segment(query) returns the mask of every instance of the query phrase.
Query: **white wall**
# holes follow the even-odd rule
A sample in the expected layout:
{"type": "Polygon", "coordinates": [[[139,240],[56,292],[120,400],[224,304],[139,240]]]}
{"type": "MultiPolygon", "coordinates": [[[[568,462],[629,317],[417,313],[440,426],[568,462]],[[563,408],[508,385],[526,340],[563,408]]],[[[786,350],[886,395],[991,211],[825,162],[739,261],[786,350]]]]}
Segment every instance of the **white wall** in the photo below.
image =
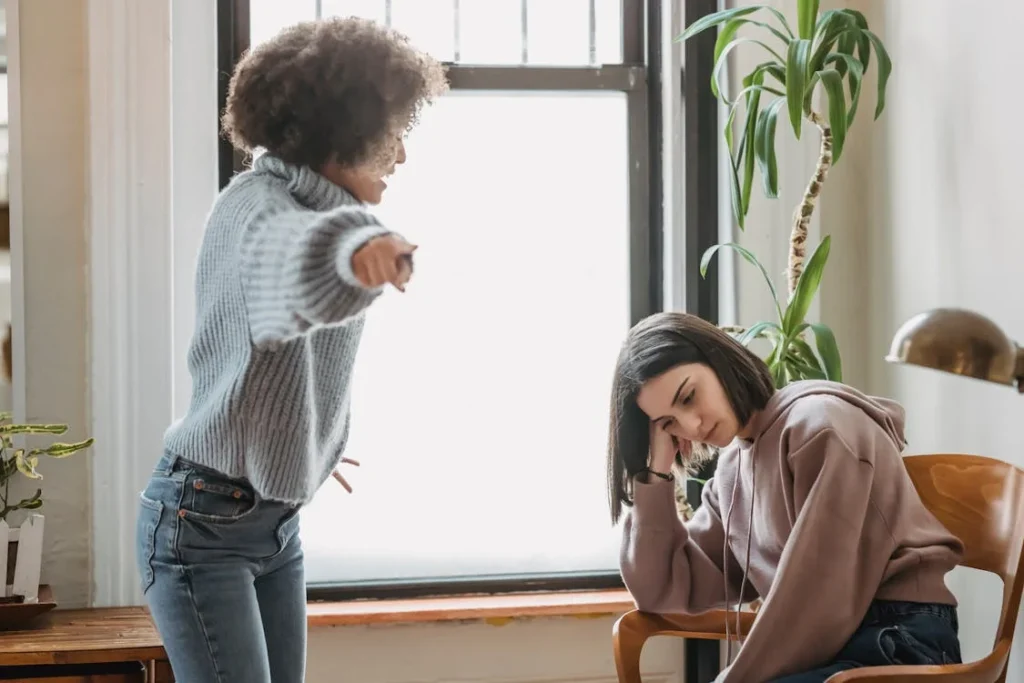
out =
{"type": "MultiPolygon", "coordinates": [[[[20,140],[12,132],[12,153],[21,155],[21,177],[12,178],[12,222],[21,216],[21,253],[13,244],[16,288],[20,268],[22,289],[14,306],[15,407],[31,420],[70,423],[69,438],[83,438],[88,430],[87,374],[86,153],[87,129],[85,0],[33,0],[19,3],[16,28],[8,25],[9,35],[17,30],[18,55],[12,55],[12,70],[17,64],[20,93],[12,100],[11,125],[20,128],[20,140]]],[[[101,448],[95,454],[42,463],[46,524],[43,579],[55,586],[56,599],[63,608],[87,604],[90,594],[89,457],[104,457],[101,448]]],[[[27,482],[19,478],[17,491],[28,491],[27,482]]]]}
{"type": "MultiPolygon", "coordinates": [[[[868,386],[902,400],[907,406],[911,452],[977,452],[1024,466],[1024,436],[1018,427],[1024,412],[1024,400],[1009,389],[922,370],[889,366],[881,360],[896,329],[905,319],[925,309],[946,305],[973,308],[991,317],[1018,339],[1024,338],[1024,312],[1020,254],[1024,252],[1024,231],[1020,198],[1024,174],[1019,162],[1024,152],[1024,139],[1011,133],[1019,123],[1014,113],[1022,99],[1013,86],[1018,80],[1020,27],[1024,21],[1024,5],[992,1],[970,5],[954,0],[874,0],[864,5],[879,20],[895,65],[886,114],[870,140],[871,165],[856,193],[868,200],[864,224],[848,226],[867,237],[868,272],[860,277],[866,302],[868,386]]],[[[978,657],[990,648],[999,611],[997,581],[959,570],[950,581],[961,601],[962,637],[967,656],[978,657]]],[[[1024,680],[1024,659],[1019,636],[1007,680],[1024,680]]]]}
{"type": "MultiPolygon", "coordinates": [[[[520,620],[503,625],[481,623],[364,627],[320,628],[310,632],[307,682],[330,683],[341,678],[366,683],[432,683],[437,681],[467,683],[616,683],[611,643],[612,618],[561,618],[520,620]]],[[[645,683],[682,683],[682,640],[670,638],[655,638],[645,648],[642,663],[645,683]]]]}

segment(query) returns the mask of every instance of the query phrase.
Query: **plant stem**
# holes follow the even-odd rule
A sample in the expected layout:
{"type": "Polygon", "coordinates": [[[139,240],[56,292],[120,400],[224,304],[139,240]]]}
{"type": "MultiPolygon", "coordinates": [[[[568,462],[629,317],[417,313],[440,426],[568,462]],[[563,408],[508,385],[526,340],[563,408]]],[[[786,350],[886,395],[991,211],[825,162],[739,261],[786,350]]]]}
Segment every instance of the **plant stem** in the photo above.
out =
{"type": "Polygon", "coordinates": [[[792,298],[803,269],[806,252],[806,243],[810,221],[823,185],[833,161],[833,139],[831,130],[825,119],[812,110],[808,116],[809,120],[817,126],[821,134],[821,142],[818,161],[814,174],[806,189],[802,200],[793,215],[793,225],[790,240],[789,262],[787,272],[789,297],[792,298]]]}

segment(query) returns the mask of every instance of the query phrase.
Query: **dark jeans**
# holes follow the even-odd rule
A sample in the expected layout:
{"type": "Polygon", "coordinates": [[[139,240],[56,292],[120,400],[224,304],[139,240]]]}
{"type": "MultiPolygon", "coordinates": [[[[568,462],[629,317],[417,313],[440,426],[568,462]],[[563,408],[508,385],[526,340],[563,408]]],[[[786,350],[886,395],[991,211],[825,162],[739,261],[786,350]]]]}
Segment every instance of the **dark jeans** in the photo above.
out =
{"type": "Polygon", "coordinates": [[[896,665],[938,665],[962,662],[958,631],[958,622],[955,608],[945,605],[889,601],[874,601],[865,618],[855,633],[836,657],[827,665],[813,671],[778,678],[771,683],[823,683],[832,675],[846,670],[866,667],[896,665]]]}

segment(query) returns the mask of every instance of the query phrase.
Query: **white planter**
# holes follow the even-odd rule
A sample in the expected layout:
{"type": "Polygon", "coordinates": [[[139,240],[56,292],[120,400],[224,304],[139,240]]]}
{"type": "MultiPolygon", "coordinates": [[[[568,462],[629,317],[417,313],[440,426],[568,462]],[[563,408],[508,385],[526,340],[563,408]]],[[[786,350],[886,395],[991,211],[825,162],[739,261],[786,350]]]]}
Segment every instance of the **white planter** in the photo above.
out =
{"type": "Polygon", "coordinates": [[[28,517],[19,528],[11,529],[5,521],[0,521],[0,569],[4,577],[4,597],[21,596],[24,603],[33,603],[38,601],[38,592],[40,581],[44,523],[43,515],[34,514],[28,517]],[[13,565],[13,573],[8,572],[9,551],[17,552],[13,565]]]}

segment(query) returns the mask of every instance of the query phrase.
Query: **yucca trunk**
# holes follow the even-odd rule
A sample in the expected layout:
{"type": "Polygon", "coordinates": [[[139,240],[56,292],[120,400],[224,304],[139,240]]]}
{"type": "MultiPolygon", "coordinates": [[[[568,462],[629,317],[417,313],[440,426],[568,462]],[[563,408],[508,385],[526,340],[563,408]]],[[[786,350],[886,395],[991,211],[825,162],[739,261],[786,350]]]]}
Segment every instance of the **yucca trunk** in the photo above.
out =
{"type": "Polygon", "coordinates": [[[810,221],[824,182],[831,167],[833,159],[833,139],[831,129],[825,120],[813,110],[808,116],[809,120],[817,126],[821,134],[821,142],[818,161],[815,172],[805,191],[801,202],[794,213],[790,244],[789,258],[787,274],[789,297],[793,296],[803,268],[806,255],[806,243],[810,221]]]}

